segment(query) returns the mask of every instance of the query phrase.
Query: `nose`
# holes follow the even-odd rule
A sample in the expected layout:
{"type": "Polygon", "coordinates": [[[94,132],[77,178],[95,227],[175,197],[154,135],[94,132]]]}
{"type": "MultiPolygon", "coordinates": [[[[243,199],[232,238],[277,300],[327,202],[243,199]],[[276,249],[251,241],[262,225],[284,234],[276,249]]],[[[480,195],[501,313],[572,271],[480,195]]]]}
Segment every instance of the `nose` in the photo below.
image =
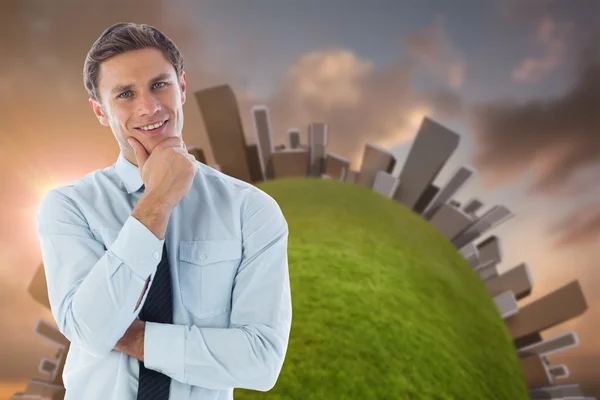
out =
{"type": "Polygon", "coordinates": [[[143,93],[138,96],[137,107],[138,116],[142,117],[154,115],[160,109],[160,105],[157,99],[150,93],[143,93]]]}

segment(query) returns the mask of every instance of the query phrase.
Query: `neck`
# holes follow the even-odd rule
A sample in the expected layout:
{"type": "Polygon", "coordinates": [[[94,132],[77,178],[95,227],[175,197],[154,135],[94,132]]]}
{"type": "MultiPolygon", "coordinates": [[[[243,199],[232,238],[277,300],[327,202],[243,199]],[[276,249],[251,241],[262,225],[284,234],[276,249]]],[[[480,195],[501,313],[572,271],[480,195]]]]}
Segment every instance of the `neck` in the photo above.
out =
{"type": "Polygon", "coordinates": [[[123,150],[122,152],[125,159],[137,167],[139,167],[137,164],[136,156],[129,151],[123,150]]]}

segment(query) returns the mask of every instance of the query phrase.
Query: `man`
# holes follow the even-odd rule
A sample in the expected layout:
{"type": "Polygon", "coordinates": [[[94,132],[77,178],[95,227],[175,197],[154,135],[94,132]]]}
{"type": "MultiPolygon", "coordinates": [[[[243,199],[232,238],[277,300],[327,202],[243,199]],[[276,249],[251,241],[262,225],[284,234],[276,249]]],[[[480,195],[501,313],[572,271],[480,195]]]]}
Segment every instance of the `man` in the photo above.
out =
{"type": "Polygon", "coordinates": [[[121,150],[114,165],[91,173],[70,184],[51,190],[42,201],[38,214],[38,229],[51,309],[60,331],[72,342],[63,374],[67,400],[155,400],[232,399],[234,387],[268,392],[275,385],[284,362],[291,325],[291,299],[287,259],[288,226],[276,201],[254,186],[224,174],[196,161],[182,141],[183,105],[186,98],[186,77],[180,52],[172,41],[154,27],[120,22],[107,29],[93,45],[85,60],[84,79],[91,107],[101,124],[111,128],[121,150]]]}

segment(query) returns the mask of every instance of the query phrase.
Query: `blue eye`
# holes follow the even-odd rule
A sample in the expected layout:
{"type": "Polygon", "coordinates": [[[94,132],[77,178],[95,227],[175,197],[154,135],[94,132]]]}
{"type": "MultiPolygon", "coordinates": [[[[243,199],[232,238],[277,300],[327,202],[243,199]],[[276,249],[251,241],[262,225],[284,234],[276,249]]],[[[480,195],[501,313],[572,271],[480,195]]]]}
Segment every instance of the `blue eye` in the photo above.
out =
{"type": "MultiPolygon", "coordinates": [[[[167,86],[167,83],[165,82],[158,82],[154,84],[151,86],[155,89],[160,89],[167,86]]],[[[123,99],[131,97],[131,93],[129,90],[118,95],[118,98],[122,98],[123,99]]]]}

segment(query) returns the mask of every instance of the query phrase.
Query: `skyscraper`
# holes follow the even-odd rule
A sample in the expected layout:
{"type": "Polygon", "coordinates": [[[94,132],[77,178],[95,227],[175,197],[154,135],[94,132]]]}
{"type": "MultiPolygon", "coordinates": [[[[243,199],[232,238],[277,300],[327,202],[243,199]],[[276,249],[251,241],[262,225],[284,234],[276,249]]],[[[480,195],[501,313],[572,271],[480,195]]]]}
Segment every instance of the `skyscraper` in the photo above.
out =
{"type": "Polygon", "coordinates": [[[331,152],[327,152],[325,169],[324,173],[332,179],[341,180],[344,170],[344,168],[348,169],[350,164],[348,159],[340,156],[331,152]]]}
{"type": "Polygon", "coordinates": [[[400,183],[393,198],[413,210],[424,192],[437,176],[459,144],[459,135],[434,121],[426,117],[423,121],[400,173],[399,178],[400,183]]]}
{"type": "Polygon", "coordinates": [[[273,146],[272,133],[270,123],[269,113],[267,107],[262,105],[252,107],[251,111],[253,118],[258,153],[262,175],[264,180],[270,179],[274,179],[271,160],[271,156],[274,151],[273,146]]]}
{"type": "Polygon", "coordinates": [[[391,174],[396,164],[396,160],[393,154],[388,150],[382,147],[372,143],[368,143],[364,148],[363,157],[359,177],[357,183],[367,187],[367,188],[372,189],[378,171],[383,171],[391,174]]]}
{"type": "Polygon", "coordinates": [[[288,141],[288,147],[292,149],[294,149],[299,148],[301,144],[300,131],[299,129],[295,128],[291,129],[289,129],[287,133],[288,141]]]}
{"type": "Polygon", "coordinates": [[[312,123],[308,125],[309,148],[309,167],[308,176],[319,177],[325,172],[325,165],[327,150],[327,124],[323,123],[312,123]]]}
{"type": "Polygon", "coordinates": [[[194,94],[199,106],[216,163],[220,166],[221,171],[228,175],[247,182],[252,182],[247,158],[246,141],[235,95],[229,85],[221,85],[195,92],[194,94]]]}

